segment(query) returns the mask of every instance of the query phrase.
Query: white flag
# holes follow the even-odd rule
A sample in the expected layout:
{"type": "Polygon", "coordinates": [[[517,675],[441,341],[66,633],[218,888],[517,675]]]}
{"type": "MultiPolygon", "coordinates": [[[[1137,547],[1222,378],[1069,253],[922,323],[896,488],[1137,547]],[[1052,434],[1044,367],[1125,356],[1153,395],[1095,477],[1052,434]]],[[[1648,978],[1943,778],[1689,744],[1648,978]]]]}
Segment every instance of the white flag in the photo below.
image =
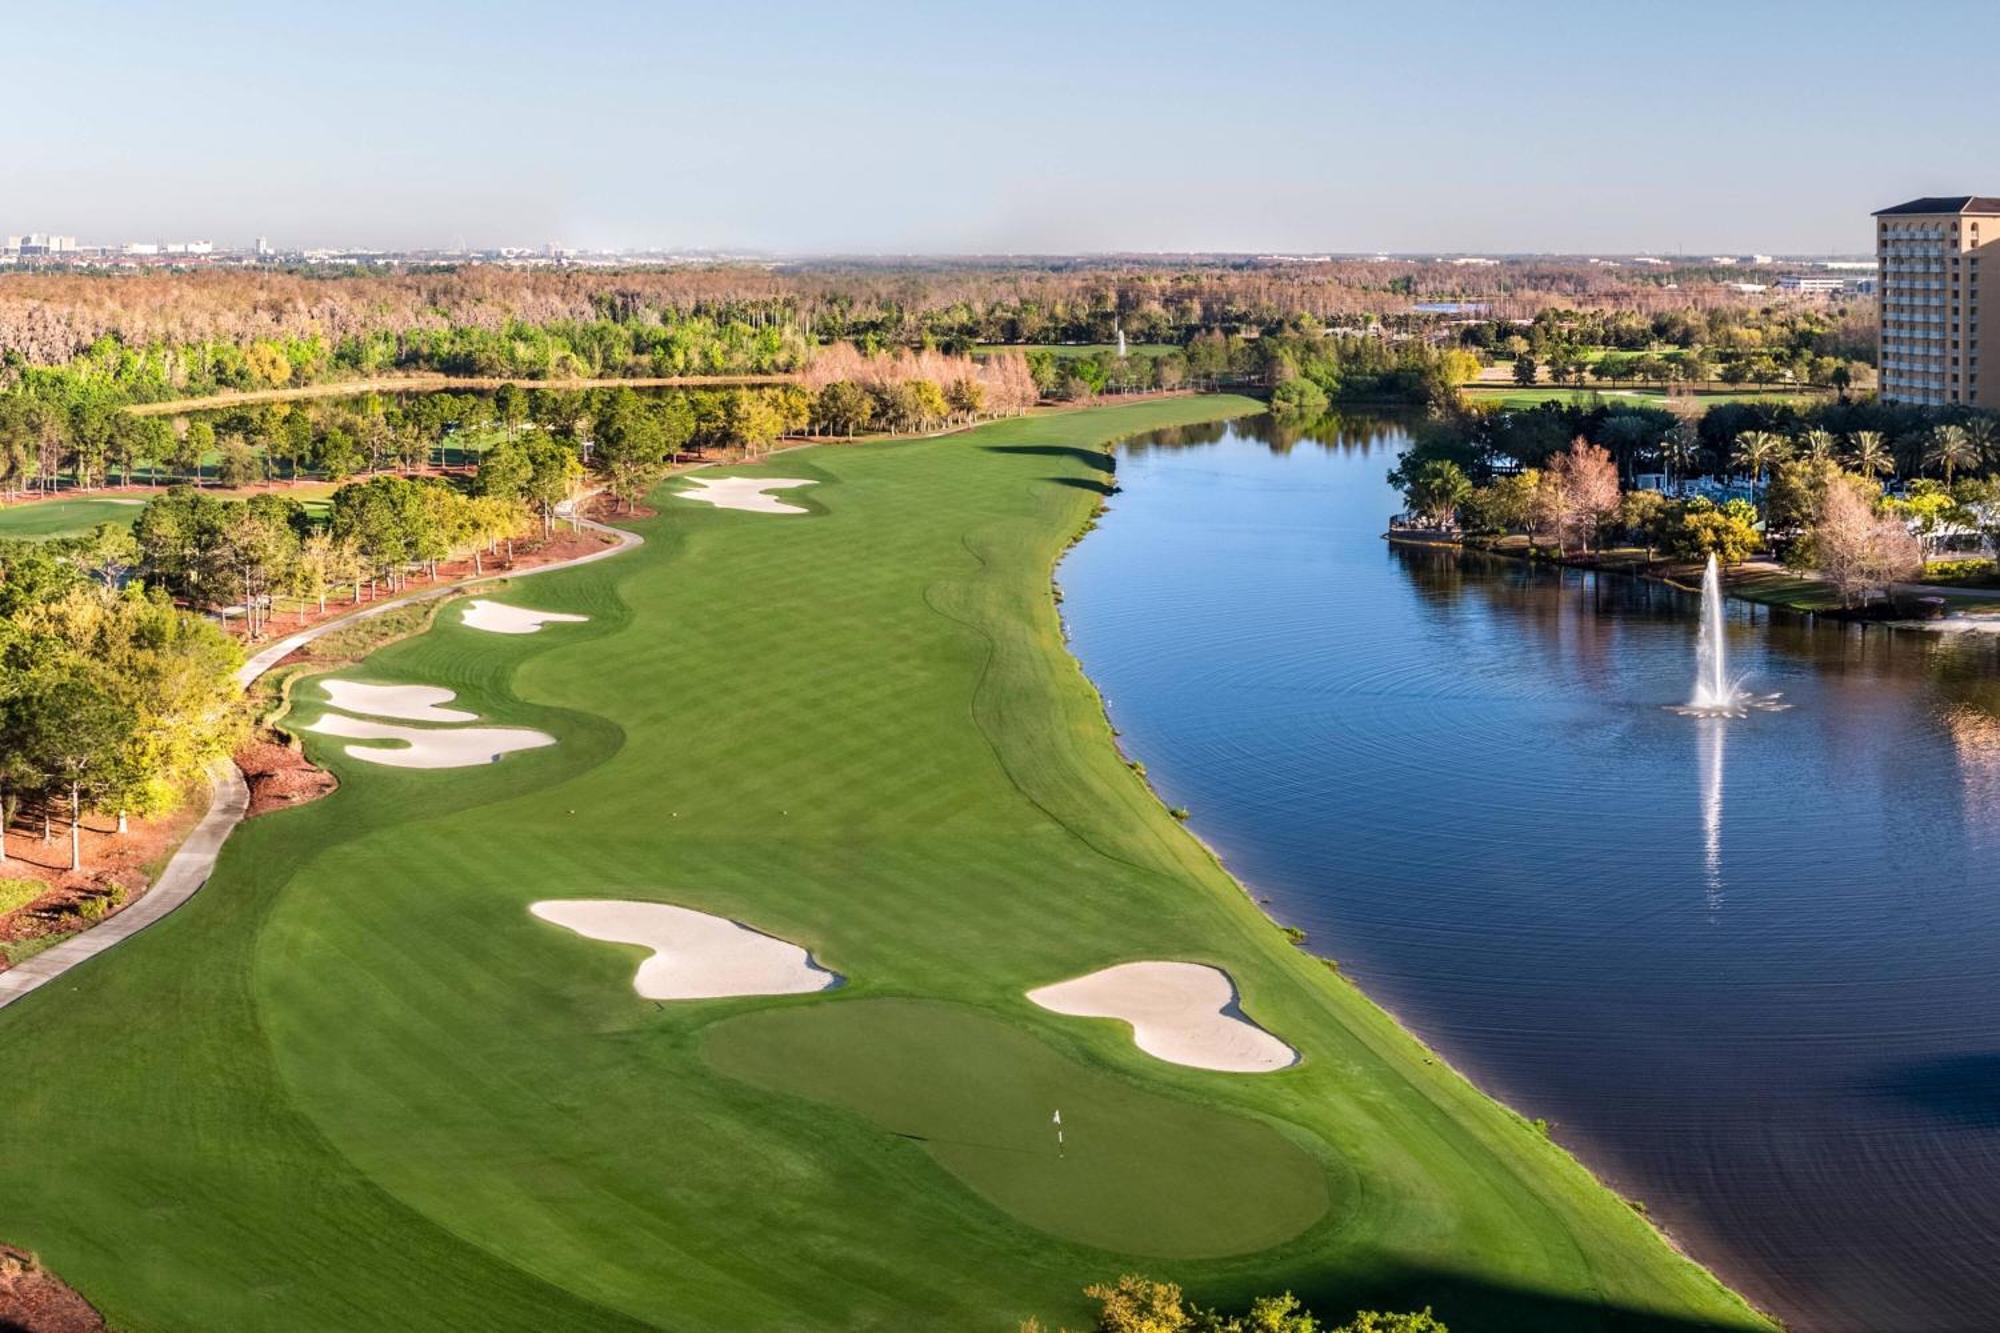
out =
{"type": "Polygon", "coordinates": [[[1060,1126],[1062,1123],[1061,1115],[1059,1109],[1054,1112],[1053,1121],[1055,1125],[1060,1126]]]}

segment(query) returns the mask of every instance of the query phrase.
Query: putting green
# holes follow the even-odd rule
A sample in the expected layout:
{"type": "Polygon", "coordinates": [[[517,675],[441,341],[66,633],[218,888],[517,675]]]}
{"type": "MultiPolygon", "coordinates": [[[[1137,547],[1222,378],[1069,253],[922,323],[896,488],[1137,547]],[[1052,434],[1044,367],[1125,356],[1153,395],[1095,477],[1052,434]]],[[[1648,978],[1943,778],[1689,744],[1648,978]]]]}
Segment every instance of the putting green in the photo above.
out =
{"type": "MultiPolygon", "coordinates": [[[[1082,1286],[1136,1269],[1181,1282],[1205,1304],[1233,1306],[1290,1287],[1323,1314],[1429,1305],[1460,1331],[1762,1328],[1752,1312],[1529,1126],[1440,1065],[1347,983],[1292,947],[1118,757],[1097,696],[1064,649],[1048,571],[1107,488],[1105,441],[1257,408],[1243,398],[1180,398],[1006,422],[946,438],[801,450],[736,474],[811,479],[809,514],[781,517],[657,500],[637,550],[506,589],[502,601],[589,618],[514,636],[467,628],[453,613],[369,658],[360,679],[445,688],[484,725],[533,727],[557,743],[460,770],[399,769],[348,758],[337,738],[305,737],[342,783],[330,798],[242,825],[201,894],[153,928],[0,1012],[0,1239],[32,1249],[126,1330],[985,1329],[1086,1324],[1082,1286]],[[632,989],[637,952],[550,927],[528,908],[552,897],[658,900],[756,925],[848,979],[838,993],[654,1003],[632,989]],[[1239,1077],[1174,1066],[1136,1050],[1127,1027],[1040,1011],[1028,990],[1134,959],[1185,959],[1226,969],[1253,1019],[1301,1053],[1294,1069],[1239,1077]],[[1075,1164],[966,1146],[1039,1142],[1057,1108],[1081,1135],[1075,1164]]],[[[303,687],[300,722],[324,706],[303,687]]]]}
{"type": "Polygon", "coordinates": [[[1089,1068],[1018,1028],[957,1005],[886,999],[767,1011],[725,1021],[709,1031],[703,1051],[717,1068],[763,1087],[837,1105],[860,1113],[885,1133],[919,1146],[973,1189],[1030,1226],[1083,1243],[1130,1255],[1183,1258],[1255,1252],[1291,1239],[1324,1214],[1329,1205],[1326,1175],[1311,1156],[1264,1123],[1160,1095],[1089,1068]],[[1060,1112],[1064,1144],[1058,1156],[1054,1118],[1060,1112]]]}

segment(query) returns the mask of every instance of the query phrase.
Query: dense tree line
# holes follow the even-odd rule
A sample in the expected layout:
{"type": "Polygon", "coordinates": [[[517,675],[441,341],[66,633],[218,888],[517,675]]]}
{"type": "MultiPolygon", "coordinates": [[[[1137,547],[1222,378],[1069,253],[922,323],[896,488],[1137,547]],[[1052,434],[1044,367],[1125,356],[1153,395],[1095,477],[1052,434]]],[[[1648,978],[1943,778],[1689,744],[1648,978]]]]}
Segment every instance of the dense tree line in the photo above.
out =
{"type": "Polygon", "coordinates": [[[521,388],[508,383],[491,392],[376,393],[238,406],[169,419],[134,415],[95,395],[48,396],[45,386],[0,393],[0,492],[176,481],[237,487],[310,475],[336,482],[361,474],[468,465],[496,443],[539,433],[583,450],[609,449],[613,490],[628,500],[644,489],[655,462],[723,447],[757,454],[785,435],[854,435],[870,431],[907,433],[1027,410],[1039,393],[1025,357],[1009,352],[976,358],[924,351],[867,355],[844,344],[828,348],[798,383],[771,387],[671,390],[521,388]]]}
{"type": "Polygon", "coordinates": [[[1478,484],[1513,467],[1538,467],[1579,437],[1608,450],[1628,483],[1640,471],[1658,472],[1671,479],[1736,476],[1767,480],[1775,463],[1796,455],[1838,456],[1862,472],[1896,483],[1928,475],[1947,481],[2000,471],[2000,417],[1965,407],[1927,407],[1871,401],[1801,405],[1787,402],[1720,403],[1697,413],[1607,400],[1584,403],[1547,402],[1528,407],[1448,403],[1415,429],[1417,456],[1450,458],[1478,484]]]}
{"type": "Polygon", "coordinates": [[[1372,319],[1394,321],[1400,333],[1440,323],[1413,308],[1423,301],[1476,302],[1498,319],[1531,317],[1550,307],[1699,318],[1714,308],[1744,308],[1746,300],[1715,281],[1690,279],[1670,288],[1663,273],[1610,270],[1576,261],[1526,260],[1479,268],[1385,260],[1323,262],[1161,260],[1106,263],[810,264],[784,268],[708,266],[663,270],[526,271],[476,265],[395,273],[242,271],[159,274],[18,273],[0,276],[0,380],[77,380],[137,401],[418,370],[544,378],[758,372],[798,369],[818,345],[849,340],[868,350],[932,345],[963,354],[979,343],[1107,343],[1121,330],[1133,341],[1185,345],[1200,332],[1271,333],[1301,320],[1347,327],[1372,319]]]}
{"type": "Polygon", "coordinates": [[[128,565],[129,542],[100,533],[85,540],[42,543],[0,542],[0,823],[11,827],[24,812],[40,815],[45,833],[57,817],[69,825],[71,870],[81,870],[81,821],[86,810],[115,812],[122,833],[127,814],[153,815],[171,809],[208,766],[232,751],[245,727],[232,674],[242,659],[237,644],[210,622],[176,608],[164,589],[120,581],[128,565]]]}
{"type": "Polygon", "coordinates": [[[1480,320],[1461,327],[1458,340],[1487,354],[1514,357],[1515,379],[1524,385],[1546,380],[1572,386],[1719,382],[1763,387],[1775,384],[1819,385],[1844,391],[1867,380],[1874,356],[1874,321],[1871,307],[1793,305],[1662,311],[1649,316],[1622,310],[1543,309],[1527,322],[1480,320]]]}
{"type": "Polygon", "coordinates": [[[295,387],[401,373],[432,372],[455,376],[535,379],[622,378],[784,373],[799,369],[810,357],[809,335],[794,325],[721,322],[699,314],[666,321],[620,322],[614,320],[484,323],[373,331],[332,339],[318,332],[287,338],[207,339],[134,345],[112,335],[103,336],[55,365],[35,365],[15,357],[10,379],[52,397],[94,397],[119,402],[145,402],[239,390],[295,387]]]}
{"type": "MultiPolygon", "coordinates": [[[[292,600],[302,622],[313,605],[324,612],[328,598],[344,588],[355,603],[385,587],[396,591],[415,570],[434,574],[442,561],[469,558],[480,571],[484,558],[537,528],[531,497],[559,490],[566,496],[576,469],[574,455],[564,451],[561,462],[548,468],[560,481],[536,474],[532,464],[486,493],[470,493],[439,479],[380,475],[336,490],[325,522],[312,517],[299,502],[277,493],[240,500],[220,499],[187,487],[175,487],[149,501],[133,524],[127,547],[120,549],[115,528],[101,533],[99,557],[107,571],[118,563],[134,578],[170,594],[194,609],[241,616],[251,638],[260,636],[283,598],[292,600]]],[[[505,465],[504,450],[493,457],[505,465]]]]}

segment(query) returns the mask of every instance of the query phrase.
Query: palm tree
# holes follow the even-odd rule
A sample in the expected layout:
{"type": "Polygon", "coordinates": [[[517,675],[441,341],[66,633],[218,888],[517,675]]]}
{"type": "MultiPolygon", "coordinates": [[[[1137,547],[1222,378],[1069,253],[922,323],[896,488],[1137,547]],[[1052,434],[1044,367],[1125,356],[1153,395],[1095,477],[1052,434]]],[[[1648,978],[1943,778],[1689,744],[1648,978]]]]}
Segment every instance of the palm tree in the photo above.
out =
{"type": "Polygon", "coordinates": [[[1991,466],[2000,461],[2000,426],[1992,416],[1982,415],[1970,418],[1964,426],[1968,439],[1984,464],[1991,466]]]}
{"type": "Polygon", "coordinates": [[[1894,470],[1894,461],[1883,432],[1864,429],[1853,436],[1853,445],[1848,455],[1848,464],[1856,471],[1871,478],[1888,474],[1894,470]]]}
{"type": "Polygon", "coordinates": [[[1660,445],[1661,457],[1671,481],[1675,473],[1685,477],[1692,467],[1700,448],[1699,428],[1691,421],[1682,420],[1667,432],[1660,445]]]}
{"type": "Polygon", "coordinates": [[[1804,434],[1802,441],[1804,456],[1815,463],[1825,463],[1833,460],[1836,447],[1835,438],[1831,432],[1822,428],[1813,428],[1804,434]]]}
{"type": "Polygon", "coordinates": [[[1790,443],[1785,437],[1774,432],[1759,430],[1745,432],[1736,439],[1732,462],[1737,468],[1751,472],[1760,487],[1768,470],[1786,458],[1790,451],[1790,443]]]}
{"type": "Polygon", "coordinates": [[[1947,487],[1951,485],[1954,473],[1960,468],[1976,466],[1979,461],[1979,455],[1966,428],[1958,423],[1938,426],[1934,431],[1925,455],[1926,464],[1940,469],[1947,487]]]}

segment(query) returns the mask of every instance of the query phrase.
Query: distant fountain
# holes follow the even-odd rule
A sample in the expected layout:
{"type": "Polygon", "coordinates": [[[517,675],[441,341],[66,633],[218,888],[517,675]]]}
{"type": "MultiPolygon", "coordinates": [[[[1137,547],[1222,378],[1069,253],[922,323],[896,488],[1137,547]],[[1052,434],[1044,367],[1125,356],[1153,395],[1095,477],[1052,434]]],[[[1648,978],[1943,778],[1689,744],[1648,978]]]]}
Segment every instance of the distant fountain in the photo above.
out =
{"type": "Polygon", "coordinates": [[[1702,584],[1695,681],[1690,701],[1676,710],[1690,716],[1742,716],[1752,709],[1776,711],[1790,706],[1779,703],[1780,694],[1758,695],[1749,693],[1727,675],[1723,596],[1717,558],[1709,555],[1702,584]]]}
{"type": "Polygon", "coordinates": [[[1126,336],[1123,331],[1121,326],[1116,326],[1116,336],[1117,356],[1121,359],[1127,358],[1128,353],[1126,336]]]}
{"type": "Polygon", "coordinates": [[[1722,597],[1717,557],[1711,553],[1707,562],[1701,590],[1701,614],[1697,647],[1697,671],[1691,706],[1711,710],[1725,710],[1733,706],[1740,691],[1727,677],[1722,597]]]}

